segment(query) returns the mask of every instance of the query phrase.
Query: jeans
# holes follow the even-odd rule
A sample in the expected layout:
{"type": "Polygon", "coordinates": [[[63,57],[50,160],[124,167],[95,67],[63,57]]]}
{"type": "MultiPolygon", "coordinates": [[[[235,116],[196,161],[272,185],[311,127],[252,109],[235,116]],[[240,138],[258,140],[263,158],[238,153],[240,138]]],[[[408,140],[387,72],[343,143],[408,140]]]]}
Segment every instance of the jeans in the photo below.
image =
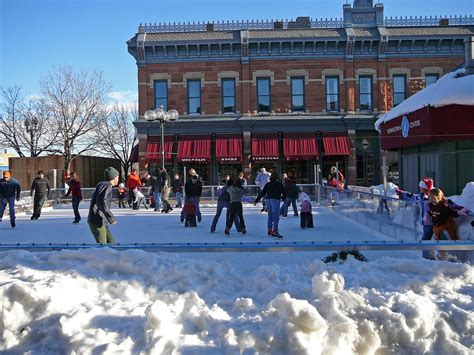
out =
{"type": "Polygon", "coordinates": [[[15,202],[15,197],[6,197],[1,200],[0,201],[0,219],[2,219],[6,208],[7,202],[9,206],[10,221],[15,221],[16,217],[15,216],[15,208],[14,210],[15,202]]]}
{"type": "Polygon", "coordinates": [[[278,199],[267,199],[266,202],[268,213],[268,224],[267,222],[268,229],[272,229],[278,230],[278,226],[280,214],[280,200],[278,199]]]}
{"type": "Polygon", "coordinates": [[[97,243],[108,244],[113,244],[116,242],[115,241],[112,235],[108,226],[108,225],[104,224],[101,226],[92,223],[88,223],[89,225],[90,230],[94,237],[97,243]]]}
{"type": "Polygon", "coordinates": [[[294,198],[291,198],[287,197],[281,209],[281,215],[285,217],[287,216],[290,203],[292,205],[295,217],[296,216],[298,216],[298,212],[296,200],[298,199],[294,198]]]}
{"type": "Polygon", "coordinates": [[[160,209],[162,205],[161,196],[162,198],[162,193],[160,192],[154,192],[153,195],[154,195],[155,209],[156,210],[160,209]]]}
{"type": "MultiPolygon", "coordinates": [[[[201,215],[199,203],[199,197],[191,197],[192,201],[193,200],[196,211],[196,214],[198,222],[201,222],[201,215]]],[[[184,207],[181,212],[182,221],[183,220],[185,219],[185,214],[184,207]]]]}
{"type": "Polygon", "coordinates": [[[33,213],[32,217],[37,219],[38,218],[39,218],[41,214],[42,208],[46,199],[46,196],[44,195],[36,195],[35,193],[34,198],[33,213]]]}
{"type": "MultiPolygon", "coordinates": [[[[226,208],[227,212],[226,213],[226,225],[227,227],[227,222],[230,217],[229,215],[230,213],[230,203],[228,202],[218,201],[217,206],[216,214],[215,215],[211,225],[211,230],[215,230],[219,219],[223,209],[226,208]]],[[[239,222],[237,215],[234,219],[234,223],[237,230],[238,231],[240,231],[239,222]]]]}
{"type": "Polygon", "coordinates": [[[180,207],[182,206],[182,192],[176,192],[176,196],[177,206],[180,207]]]}
{"type": "Polygon", "coordinates": [[[79,211],[79,205],[81,201],[81,197],[79,196],[73,196],[72,199],[72,205],[74,213],[74,220],[75,222],[79,222],[81,219],[81,217],[79,211]]]}
{"type": "Polygon", "coordinates": [[[230,229],[232,226],[233,221],[238,217],[240,224],[240,228],[236,228],[241,231],[246,229],[245,224],[243,216],[243,207],[242,202],[238,201],[239,202],[234,202],[230,203],[230,207],[229,216],[227,219],[226,224],[226,229],[230,229]]]}
{"type": "MultiPolygon", "coordinates": [[[[431,225],[423,225],[423,233],[422,240],[431,240],[433,235],[433,226],[431,225]]],[[[433,260],[435,259],[432,254],[431,251],[427,250],[423,250],[422,255],[422,257],[426,259],[433,260]]]]}

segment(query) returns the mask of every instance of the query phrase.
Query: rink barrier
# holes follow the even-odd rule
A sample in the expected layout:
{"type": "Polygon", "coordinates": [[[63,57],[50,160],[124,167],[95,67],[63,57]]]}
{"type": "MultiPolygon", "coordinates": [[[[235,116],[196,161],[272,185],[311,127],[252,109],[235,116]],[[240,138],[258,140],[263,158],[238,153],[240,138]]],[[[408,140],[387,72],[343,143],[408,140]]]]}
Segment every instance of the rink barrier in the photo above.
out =
{"type": "Polygon", "coordinates": [[[296,242],[277,241],[273,242],[233,242],[211,243],[164,243],[94,244],[87,243],[77,244],[73,244],[67,243],[63,244],[47,243],[49,244],[28,243],[0,244],[0,252],[22,250],[34,252],[45,252],[69,250],[97,249],[108,248],[119,251],[132,250],[141,250],[149,252],[162,252],[183,253],[206,252],[296,252],[329,251],[351,250],[356,249],[360,251],[381,251],[438,250],[461,251],[474,251],[474,242],[470,241],[425,241],[421,242],[387,241],[372,242],[368,241],[362,242],[296,242]]]}

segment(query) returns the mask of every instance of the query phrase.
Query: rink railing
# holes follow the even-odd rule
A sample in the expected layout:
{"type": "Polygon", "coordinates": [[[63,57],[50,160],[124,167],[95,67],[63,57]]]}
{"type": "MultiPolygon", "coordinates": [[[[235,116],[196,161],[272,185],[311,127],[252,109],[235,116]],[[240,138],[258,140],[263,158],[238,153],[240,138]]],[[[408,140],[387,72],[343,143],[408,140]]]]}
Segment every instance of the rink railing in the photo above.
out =
{"type": "Polygon", "coordinates": [[[53,251],[109,248],[120,251],[131,250],[141,250],[149,252],[169,252],[178,253],[213,252],[288,252],[329,251],[339,251],[344,250],[348,251],[356,249],[362,251],[389,251],[412,250],[441,250],[461,252],[472,252],[474,249],[474,243],[467,241],[436,241],[412,242],[396,241],[390,242],[384,241],[370,242],[372,241],[358,242],[279,242],[275,242],[205,243],[161,243],[97,244],[81,243],[83,244],[55,243],[44,244],[32,243],[0,244],[0,252],[14,250],[24,250],[38,252],[46,252],[53,251]]]}

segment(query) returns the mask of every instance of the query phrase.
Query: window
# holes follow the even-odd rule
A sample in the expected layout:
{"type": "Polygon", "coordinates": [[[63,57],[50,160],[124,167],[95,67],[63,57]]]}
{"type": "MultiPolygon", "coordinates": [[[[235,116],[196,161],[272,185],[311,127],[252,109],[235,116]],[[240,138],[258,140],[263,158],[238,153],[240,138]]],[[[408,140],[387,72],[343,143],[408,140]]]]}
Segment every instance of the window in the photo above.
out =
{"type": "Polygon", "coordinates": [[[437,81],[439,77],[438,74],[426,74],[425,77],[425,87],[429,86],[429,85],[433,84],[437,81]]]}
{"type": "Polygon", "coordinates": [[[235,113],[236,111],[235,85],[235,80],[236,79],[233,78],[229,79],[222,79],[221,85],[222,87],[222,113],[235,113]]]}
{"type": "Polygon", "coordinates": [[[329,76],[327,77],[326,78],[326,111],[329,112],[335,112],[339,111],[339,77],[329,76]]]}
{"type": "Polygon", "coordinates": [[[201,112],[201,80],[199,79],[192,79],[194,80],[189,80],[187,81],[188,91],[188,114],[200,114],[201,112]]]}
{"type": "Polygon", "coordinates": [[[305,106],[304,87],[305,83],[304,81],[304,77],[292,77],[291,80],[291,108],[292,112],[304,112],[305,110],[305,106]]]}
{"type": "Polygon", "coordinates": [[[3,165],[4,161],[4,158],[2,157],[0,157],[0,165],[3,165]]]}
{"type": "Polygon", "coordinates": [[[257,98],[258,112],[271,112],[271,83],[270,78],[257,78],[257,98]]]}
{"type": "Polygon", "coordinates": [[[372,99],[372,76],[360,76],[359,79],[359,87],[360,111],[371,111],[373,110],[372,99]]]}
{"type": "Polygon", "coordinates": [[[406,99],[406,75],[394,75],[393,78],[393,106],[395,106],[399,104],[406,99]]]}
{"type": "Polygon", "coordinates": [[[163,108],[166,112],[168,109],[168,99],[167,80],[160,80],[154,82],[155,100],[155,108],[160,108],[158,107],[163,106],[163,108]]]}

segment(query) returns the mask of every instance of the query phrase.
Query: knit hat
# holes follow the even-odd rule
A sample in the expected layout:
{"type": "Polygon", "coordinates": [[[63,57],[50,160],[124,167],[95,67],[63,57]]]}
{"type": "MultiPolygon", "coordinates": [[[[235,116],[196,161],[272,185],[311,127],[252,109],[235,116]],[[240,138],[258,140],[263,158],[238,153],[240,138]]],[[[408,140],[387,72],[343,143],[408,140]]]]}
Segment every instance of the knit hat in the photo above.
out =
{"type": "Polygon", "coordinates": [[[434,187],[434,183],[433,179],[427,178],[423,178],[419,183],[419,187],[428,191],[428,192],[432,190],[434,187]]]}
{"type": "Polygon", "coordinates": [[[3,178],[9,178],[11,176],[10,171],[4,171],[3,174],[3,178]]]}
{"type": "Polygon", "coordinates": [[[108,181],[113,180],[114,178],[119,176],[119,172],[113,167],[109,167],[105,169],[104,174],[104,179],[108,181]]]}

